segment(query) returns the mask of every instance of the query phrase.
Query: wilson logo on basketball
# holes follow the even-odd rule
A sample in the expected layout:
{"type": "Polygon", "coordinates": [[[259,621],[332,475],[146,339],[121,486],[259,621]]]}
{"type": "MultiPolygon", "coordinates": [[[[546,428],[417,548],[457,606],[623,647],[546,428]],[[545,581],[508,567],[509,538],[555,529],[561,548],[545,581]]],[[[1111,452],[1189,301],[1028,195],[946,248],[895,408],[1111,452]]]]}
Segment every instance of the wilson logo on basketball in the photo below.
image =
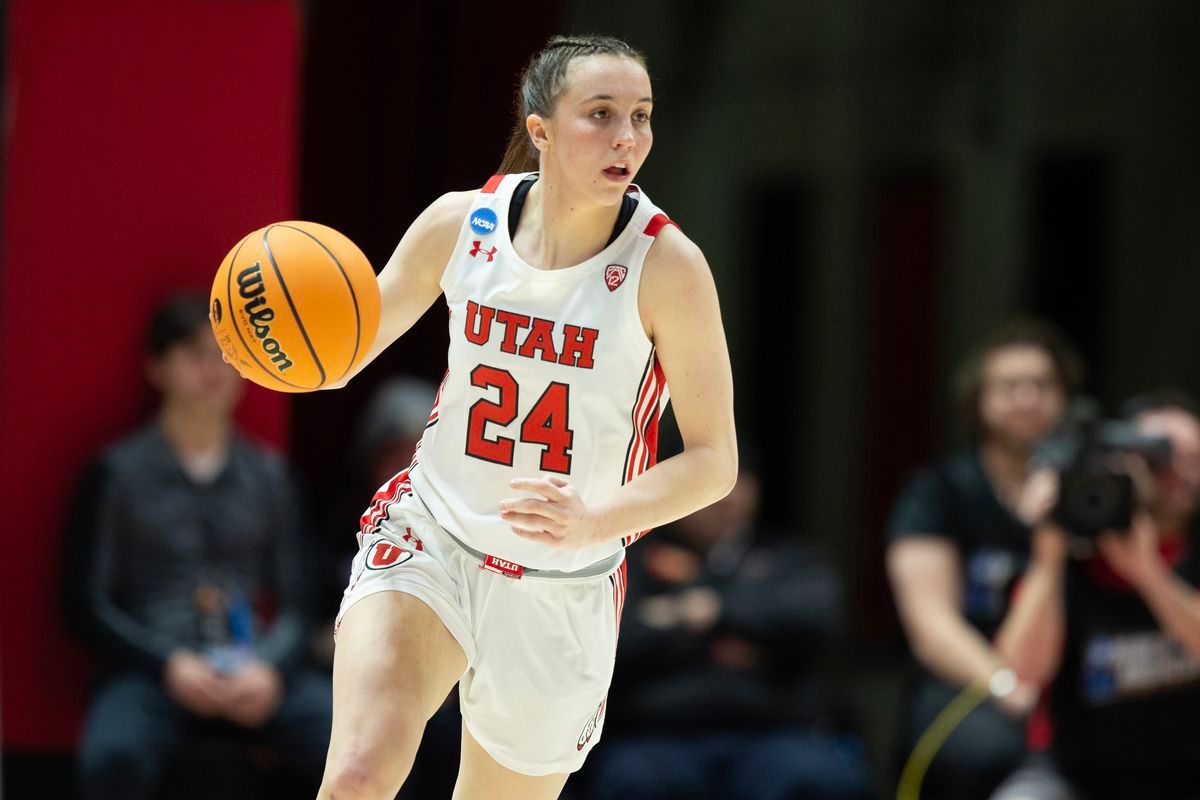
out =
{"type": "Polygon", "coordinates": [[[242,308],[248,317],[247,321],[264,352],[281,373],[294,365],[281,347],[277,340],[271,337],[270,323],[275,319],[275,313],[263,295],[265,288],[262,276],[260,261],[238,273],[237,280],[241,297],[247,301],[242,308]]]}
{"type": "Polygon", "coordinates": [[[379,541],[373,545],[366,559],[366,564],[368,568],[377,570],[390,568],[406,562],[413,557],[413,553],[387,541],[379,541]]]}
{"type": "Polygon", "coordinates": [[[611,264],[606,267],[605,274],[605,283],[610,292],[618,288],[626,278],[628,271],[625,266],[617,264],[611,264]]]}
{"type": "Polygon", "coordinates": [[[476,240],[472,242],[473,246],[469,253],[470,256],[475,257],[479,256],[481,254],[486,255],[488,264],[493,261],[498,248],[494,247],[487,249],[483,249],[481,241],[476,240]]]}

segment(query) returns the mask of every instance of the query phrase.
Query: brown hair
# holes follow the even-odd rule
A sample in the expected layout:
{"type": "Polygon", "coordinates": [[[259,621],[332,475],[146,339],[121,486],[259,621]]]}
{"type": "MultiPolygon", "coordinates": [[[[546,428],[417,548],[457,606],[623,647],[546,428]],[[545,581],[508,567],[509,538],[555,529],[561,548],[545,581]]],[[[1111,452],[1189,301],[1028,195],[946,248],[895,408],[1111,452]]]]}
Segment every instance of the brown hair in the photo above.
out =
{"type": "Polygon", "coordinates": [[[539,154],[530,141],[526,127],[526,120],[530,113],[549,118],[564,88],[567,69],[574,58],[595,55],[612,55],[633,58],[645,68],[646,64],[644,55],[623,41],[612,37],[593,35],[552,37],[543,49],[533,56],[521,74],[515,102],[515,122],[498,173],[505,174],[533,171],[539,167],[539,154]]]}
{"type": "Polygon", "coordinates": [[[1065,395],[1070,398],[1081,389],[1085,376],[1085,367],[1081,356],[1062,332],[1053,324],[1040,319],[1024,318],[1011,321],[992,332],[960,366],[955,382],[955,395],[965,413],[971,436],[977,443],[983,439],[985,431],[979,408],[984,382],[984,366],[989,356],[999,350],[1011,347],[1030,347],[1040,349],[1049,356],[1054,365],[1059,383],[1065,395]]]}

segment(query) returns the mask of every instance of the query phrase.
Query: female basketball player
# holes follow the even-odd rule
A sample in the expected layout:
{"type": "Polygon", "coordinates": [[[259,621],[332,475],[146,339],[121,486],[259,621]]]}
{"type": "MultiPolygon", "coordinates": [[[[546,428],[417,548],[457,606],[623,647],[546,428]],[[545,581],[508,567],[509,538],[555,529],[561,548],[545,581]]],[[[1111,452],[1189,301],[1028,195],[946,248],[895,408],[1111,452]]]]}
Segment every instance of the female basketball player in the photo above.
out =
{"type": "Polygon", "coordinates": [[[730,368],[712,275],[700,251],[631,183],[651,148],[651,86],[642,56],[618,39],[554,38],[523,73],[518,120],[501,172],[480,191],[453,193],[438,199],[412,224],[379,277],[384,315],[370,358],[395,341],[444,293],[450,314],[449,368],[412,466],[382,488],[363,517],[360,544],[339,618],[334,674],[334,721],[321,798],[392,798],[411,768],[424,726],[457,681],[463,718],[463,748],[455,799],[554,799],[600,737],[624,590],[623,547],[647,530],[708,505],[728,493],[737,472],[730,368]],[[656,466],[654,441],[669,382],[685,450],[656,466]]]}

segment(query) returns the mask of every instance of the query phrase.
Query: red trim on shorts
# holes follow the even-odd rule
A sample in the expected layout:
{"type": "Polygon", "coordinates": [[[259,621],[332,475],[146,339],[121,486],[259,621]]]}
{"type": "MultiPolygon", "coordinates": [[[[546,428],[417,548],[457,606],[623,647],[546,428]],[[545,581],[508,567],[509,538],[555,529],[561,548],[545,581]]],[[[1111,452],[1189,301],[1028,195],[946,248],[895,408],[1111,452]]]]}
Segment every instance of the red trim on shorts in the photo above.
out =
{"type": "Polygon", "coordinates": [[[487,193],[485,194],[495,193],[503,179],[506,175],[500,174],[491,176],[481,189],[481,193],[487,193]]]}
{"type": "Polygon", "coordinates": [[[377,491],[367,509],[360,518],[360,530],[358,534],[358,540],[361,547],[364,536],[377,531],[380,523],[387,515],[391,506],[406,494],[411,494],[411,483],[409,479],[410,470],[415,466],[420,447],[419,442],[412,462],[409,467],[396,475],[386,484],[377,491]]]}
{"type": "Polygon", "coordinates": [[[616,624],[616,630],[619,635],[620,627],[627,590],[627,561],[622,561],[620,566],[610,577],[610,581],[613,585],[614,597],[614,609],[616,624]]]}

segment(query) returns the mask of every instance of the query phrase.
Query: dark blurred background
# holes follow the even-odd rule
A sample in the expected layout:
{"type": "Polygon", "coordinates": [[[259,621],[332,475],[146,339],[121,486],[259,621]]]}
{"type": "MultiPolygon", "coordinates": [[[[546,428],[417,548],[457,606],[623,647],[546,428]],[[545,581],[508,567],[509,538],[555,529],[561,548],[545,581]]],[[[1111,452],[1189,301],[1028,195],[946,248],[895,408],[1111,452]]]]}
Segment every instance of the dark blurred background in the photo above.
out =
{"type": "MultiPolygon", "coordinates": [[[[831,559],[850,588],[852,632],[837,673],[859,706],[873,749],[888,748],[900,643],[882,565],[884,519],[894,494],[915,465],[964,442],[947,390],[952,366],[995,324],[1029,311],[1057,321],[1074,340],[1090,364],[1088,389],[1108,404],[1151,386],[1176,385],[1199,394],[1200,288],[1200,6],[1187,0],[1015,2],[972,0],[663,0],[531,0],[525,3],[236,0],[8,0],[3,10],[3,261],[0,267],[0,547],[0,740],[10,797],[35,773],[49,797],[77,735],[87,665],[58,622],[54,583],[64,521],[62,497],[88,455],[147,411],[135,342],[153,302],[170,288],[206,286],[227,248],[250,230],[288,216],[322,222],[349,234],[380,267],[414,215],[442,192],[478,186],[497,168],[511,121],[512,93],[522,63],[554,32],[589,31],[623,36],[647,54],[656,94],[656,149],[637,181],[703,249],[716,274],[734,364],[739,425],[759,448],[767,522],[801,531],[831,559]]],[[[445,364],[445,313],[437,308],[345,391],[292,397],[252,391],[240,416],[259,436],[286,446],[309,485],[336,484],[360,412],[374,388],[398,371],[440,380],[445,364]]]]}

